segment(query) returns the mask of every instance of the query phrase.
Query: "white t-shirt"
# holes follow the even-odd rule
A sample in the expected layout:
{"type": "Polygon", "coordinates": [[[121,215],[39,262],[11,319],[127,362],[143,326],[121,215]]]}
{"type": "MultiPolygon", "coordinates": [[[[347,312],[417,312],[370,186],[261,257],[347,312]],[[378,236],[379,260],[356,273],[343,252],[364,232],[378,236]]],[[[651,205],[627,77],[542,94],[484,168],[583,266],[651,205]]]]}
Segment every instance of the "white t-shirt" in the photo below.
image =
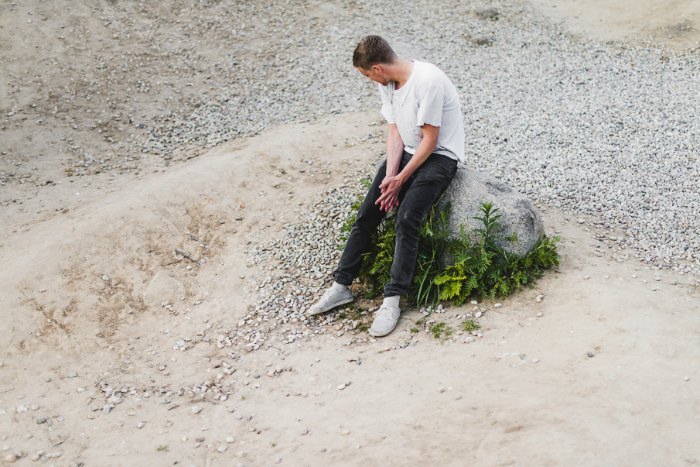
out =
{"type": "Polygon", "coordinates": [[[440,128],[436,147],[433,152],[446,155],[465,164],[464,146],[465,140],[463,118],[458,94],[454,85],[440,69],[430,63],[413,61],[413,69],[407,82],[398,90],[394,89],[395,83],[391,82],[386,86],[378,85],[382,103],[381,112],[389,124],[396,124],[407,152],[414,154],[422,138],[422,125],[427,124],[440,128]]]}

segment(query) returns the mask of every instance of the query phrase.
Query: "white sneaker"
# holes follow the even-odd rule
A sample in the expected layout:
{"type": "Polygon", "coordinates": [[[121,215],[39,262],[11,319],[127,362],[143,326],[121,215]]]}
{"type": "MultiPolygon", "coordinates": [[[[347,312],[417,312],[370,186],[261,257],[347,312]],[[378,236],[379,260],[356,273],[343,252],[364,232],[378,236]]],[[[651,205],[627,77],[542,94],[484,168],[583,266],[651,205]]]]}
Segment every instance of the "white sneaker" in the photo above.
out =
{"type": "Polygon", "coordinates": [[[383,304],[375,313],[375,317],[372,325],[369,330],[369,334],[375,337],[382,337],[387,335],[395,329],[399,319],[401,311],[399,307],[390,307],[383,304]]]}
{"type": "Polygon", "coordinates": [[[334,284],[333,286],[326,290],[318,302],[317,302],[308,309],[307,314],[310,315],[317,315],[328,311],[338,306],[346,304],[355,300],[350,289],[346,286],[339,287],[334,284]]]}

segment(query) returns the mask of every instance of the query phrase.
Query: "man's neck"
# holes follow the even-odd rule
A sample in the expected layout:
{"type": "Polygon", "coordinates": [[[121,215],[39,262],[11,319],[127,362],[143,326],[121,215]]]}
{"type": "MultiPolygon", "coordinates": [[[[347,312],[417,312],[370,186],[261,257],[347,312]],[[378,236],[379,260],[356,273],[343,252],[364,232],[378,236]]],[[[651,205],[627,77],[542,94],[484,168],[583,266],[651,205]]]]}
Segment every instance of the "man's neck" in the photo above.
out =
{"type": "Polygon", "coordinates": [[[398,58],[394,63],[392,67],[392,73],[390,77],[391,81],[394,81],[395,85],[395,89],[399,89],[407,82],[411,75],[413,69],[414,63],[411,61],[402,58],[398,58]]]}

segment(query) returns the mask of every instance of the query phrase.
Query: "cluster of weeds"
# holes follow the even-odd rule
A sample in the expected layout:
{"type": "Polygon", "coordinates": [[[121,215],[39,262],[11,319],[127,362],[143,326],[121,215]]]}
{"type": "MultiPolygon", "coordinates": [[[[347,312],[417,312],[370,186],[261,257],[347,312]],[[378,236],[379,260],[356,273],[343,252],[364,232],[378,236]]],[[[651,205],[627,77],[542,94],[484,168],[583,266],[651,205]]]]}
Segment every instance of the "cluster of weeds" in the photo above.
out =
{"type": "Polygon", "coordinates": [[[433,324],[429,327],[429,331],[434,338],[438,339],[443,338],[447,339],[453,334],[453,329],[448,325],[444,322],[438,322],[433,324]]]}
{"type": "Polygon", "coordinates": [[[338,310],[336,315],[336,319],[340,321],[347,319],[359,321],[359,322],[355,330],[359,332],[363,332],[368,330],[370,326],[366,321],[365,317],[363,314],[366,310],[359,307],[354,304],[350,304],[338,310]]]}
{"type": "MultiPolygon", "coordinates": [[[[515,236],[503,237],[498,209],[487,203],[482,203],[480,216],[476,217],[482,226],[469,236],[463,226],[459,238],[451,237],[448,227],[449,205],[435,204],[420,230],[418,255],[412,289],[408,299],[414,305],[433,305],[442,300],[452,300],[457,304],[463,304],[468,298],[501,297],[509,295],[541,277],[544,271],[560,264],[556,246],[560,238],[543,236],[528,254],[521,256],[509,253],[501,245],[501,240],[516,241],[515,236]]],[[[395,221],[396,212],[390,212],[383,221],[374,236],[370,250],[364,254],[359,276],[368,297],[377,297],[390,278],[396,236],[395,221]]],[[[344,232],[350,233],[361,199],[353,205],[353,214],[343,228],[344,232]]]]}
{"type": "Polygon", "coordinates": [[[482,327],[478,323],[471,319],[468,319],[463,321],[460,325],[461,329],[464,331],[471,333],[471,332],[479,330],[482,327]]]}

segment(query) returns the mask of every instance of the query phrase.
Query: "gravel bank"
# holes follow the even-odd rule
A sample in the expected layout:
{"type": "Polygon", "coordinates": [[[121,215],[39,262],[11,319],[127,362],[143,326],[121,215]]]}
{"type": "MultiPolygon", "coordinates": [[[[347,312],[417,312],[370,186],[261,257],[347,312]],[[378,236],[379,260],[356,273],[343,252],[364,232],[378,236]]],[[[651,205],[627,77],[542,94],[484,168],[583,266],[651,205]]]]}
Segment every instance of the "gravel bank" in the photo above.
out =
{"type": "MultiPolygon", "coordinates": [[[[92,17],[89,22],[42,22],[41,11],[32,15],[13,4],[3,5],[3,17],[56,36],[74,55],[74,63],[62,63],[49,55],[56,47],[48,41],[31,60],[54,71],[42,76],[27,74],[18,40],[1,57],[9,64],[3,87],[1,126],[4,133],[2,183],[21,179],[40,182],[30,165],[40,158],[56,157],[70,175],[105,171],[139,171],[144,157],[155,155],[167,162],[195,156],[208,147],[256,132],[272,124],[314,119],[323,114],[378,108],[375,88],[353,71],[348,61],[355,41],[365,33],[378,32],[392,41],[400,53],[436,63],[450,75],[462,93],[469,165],[499,177],[539,201],[594,219],[600,226],[612,229],[615,243],[632,247],[645,262],[660,267],[697,273],[700,267],[700,194],[695,185],[700,176],[700,91],[700,60],[696,51],[681,54],[574,39],[535,15],[525,5],[502,2],[383,3],[363,1],[348,4],[259,2],[180,2],[175,7],[147,6],[123,2],[82,7],[74,12],[92,17]],[[52,136],[27,142],[23,135],[47,133],[52,136]],[[46,155],[48,144],[55,156],[46,155]],[[49,23],[61,26],[52,32],[49,23]]],[[[48,17],[61,5],[43,6],[48,17]]]]}

